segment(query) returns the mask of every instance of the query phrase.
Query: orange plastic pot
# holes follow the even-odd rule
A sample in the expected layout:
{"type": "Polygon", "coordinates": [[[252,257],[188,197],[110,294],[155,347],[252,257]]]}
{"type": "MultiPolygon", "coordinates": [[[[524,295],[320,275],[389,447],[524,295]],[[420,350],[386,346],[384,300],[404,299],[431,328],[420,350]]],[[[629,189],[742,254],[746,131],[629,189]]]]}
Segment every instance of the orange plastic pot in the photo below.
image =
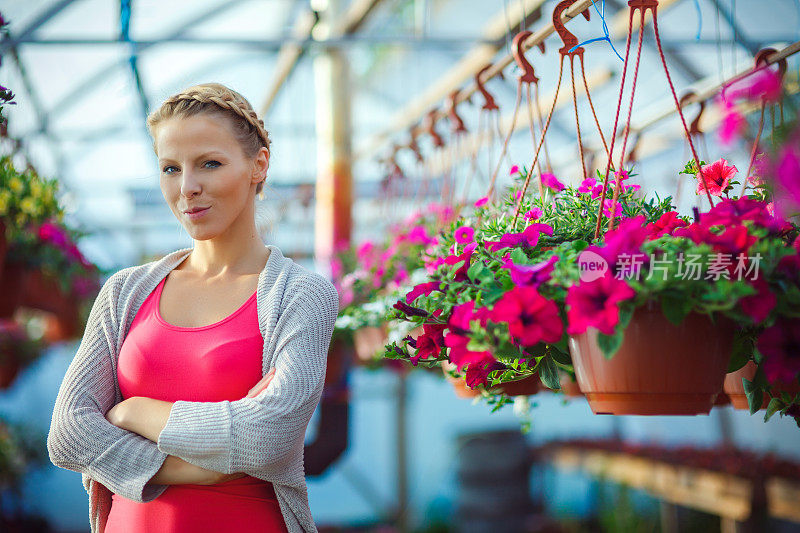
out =
{"type": "Polygon", "coordinates": [[[544,388],[537,373],[533,375],[519,380],[504,383],[495,387],[508,396],[526,396],[536,394],[544,388]]]}
{"type": "Polygon", "coordinates": [[[386,328],[385,326],[378,327],[370,326],[360,328],[354,332],[354,341],[356,354],[359,361],[367,362],[373,360],[378,353],[383,352],[386,343],[388,342],[386,328]]]}
{"type": "Polygon", "coordinates": [[[578,383],[595,414],[636,415],[685,415],[708,414],[722,388],[733,345],[734,323],[721,318],[715,325],[706,315],[692,313],[678,326],[669,322],[657,307],[644,306],[636,309],[626,330],[620,347],[611,359],[606,359],[597,343],[597,330],[590,327],[586,333],[571,337],[569,344],[578,383]]]}
{"type": "MultiPolygon", "coordinates": [[[[751,381],[755,376],[757,365],[752,361],[748,361],[748,363],[739,370],[727,374],[724,381],[724,392],[730,397],[733,408],[741,410],[749,410],[749,406],[745,392],[742,379],[745,378],[751,381]]],[[[795,382],[791,383],[781,383],[774,385],[771,389],[772,395],[777,395],[783,391],[793,394],[800,392],[800,386],[795,382]]],[[[770,399],[769,395],[765,394],[760,409],[766,409],[770,399]]]]}

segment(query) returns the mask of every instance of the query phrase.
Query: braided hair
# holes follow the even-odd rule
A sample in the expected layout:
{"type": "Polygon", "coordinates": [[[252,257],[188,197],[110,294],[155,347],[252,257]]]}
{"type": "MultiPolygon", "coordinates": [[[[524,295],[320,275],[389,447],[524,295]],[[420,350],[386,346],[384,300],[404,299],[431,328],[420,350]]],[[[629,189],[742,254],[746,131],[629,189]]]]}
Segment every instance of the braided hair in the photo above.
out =
{"type": "MultiPolygon", "coordinates": [[[[269,153],[271,141],[265,128],[263,120],[259,119],[255,111],[247,99],[237,92],[219,83],[205,83],[190,87],[170,97],[155,111],[147,117],[147,128],[154,140],[153,145],[154,151],[156,147],[154,131],[163,120],[175,117],[187,117],[201,114],[212,114],[227,117],[233,127],[237,139],[248,157],[254,157],[263,145],[269,153]]],[[[257,184],[256,194],[260,193],[264,184],[264,180],[257,184]]]]}

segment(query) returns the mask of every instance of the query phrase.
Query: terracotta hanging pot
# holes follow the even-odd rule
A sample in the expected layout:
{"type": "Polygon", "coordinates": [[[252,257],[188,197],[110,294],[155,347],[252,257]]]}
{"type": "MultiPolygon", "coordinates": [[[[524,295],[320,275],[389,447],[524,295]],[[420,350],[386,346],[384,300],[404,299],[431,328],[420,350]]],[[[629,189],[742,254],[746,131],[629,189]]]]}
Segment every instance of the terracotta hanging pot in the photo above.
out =
{"type": "Polygon", "coordinates": [[[722,318],[714,324],[707,315],[691,313],[677,326],[667,320],[659,308],[646,306],[636,309],[624,335],[621,346],[611,359],[606,359],[597,343],[597,329],[591,328],[585,333],[570,338],[570,349],[578,383],[595,414],[638,415],[685,415],[708,414],[717,395],[721,390],[732,350],[735,328],[731,321],[722,318]]]}
{"type": "MultiPolygon", "coordinates": [[[[752,361],[748,361],[748,363],[739,370],[727,374],[724,381],[724,392],[729,397],[734,408],[741,410],[749,410],[749,404],[746,396],[742,379],[745,378],[751,381],[755,376],[757,365],[752,361]]],[[[783,391],[793,394],[800,392],[800,384],[794,383],[780,383],[772,386],[771,391],[773,395],[777,395],[783,391]]],[[[769,394],[765,394],[760,409],[766,409],[769,403],[770,398],[769,394]]]]}
{"type": "Polygon", "coordinates": [[[19,305],[48,312],[53,315],[47,318],[44,336],[46,341],[55,342],[73,339],[80,335],[80,329],[78,303],[77,299],[71,294],[65,294],[56,280],[43,274],[41,270],[33,270],[28,272],[23,281],[23,294],[19,305]]]}
{"type": "Polygon", "coordinates": [[[11,319],[17,309],[21,304],[24,286],[23,286],[26,275],[26,270],[24,266],[18,263],[12,262],[4,264],[2,275],[0,275],[0,319],[11,319]]]}
{"type": "Polygon", "coordinates": [[[0,280],[2,277],[3,267],[5,263],[5,259],[7,254],[8,248],[8,244],[5,231],[6,227],[4,220],[0,217],[0,280]]]}
{"type": "Polygon", "coordinates": [[[388,342],[387,337],[386,325],[380,327],[368,326],[360,328],[354,332],[354,342],[356,354],[359,361],[364,362],[372,361],[378,353],[383,352],[385,345],[388,342]]]}
{"type": "Polygon", "coordinates": [[[519,380],[507,382],[497,386],[498,389],[509,396],[525,396],[537,394],[538,392],[545,389],[537,373],[533,375],[519,380]]]}

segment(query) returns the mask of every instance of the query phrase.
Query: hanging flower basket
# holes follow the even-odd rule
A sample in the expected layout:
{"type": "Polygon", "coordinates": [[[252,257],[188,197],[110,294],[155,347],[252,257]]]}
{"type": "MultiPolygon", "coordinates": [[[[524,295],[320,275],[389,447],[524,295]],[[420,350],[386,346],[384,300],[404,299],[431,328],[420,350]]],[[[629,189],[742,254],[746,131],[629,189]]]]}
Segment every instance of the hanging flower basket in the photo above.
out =
{"type": "Polygon", "coordinates": [[[21,303],[23,294],[23,285],[25,274],[25,267],[18,263],[11,262],[4,265],[2,273],[0,273],[0,319],[11,319],[21,303]]]}
{"type": "Polygon", "coordinates": [[[715,324],[705,315],[691,313],[677,326],[668,321],[661,311],[646,305],[636,309],[627,328],[620,347],[610,359],[605,358],[597,342],[597,330],[592,327],[585,333],[570,337],[570,349],[578,383],[595,414],[636,415],[685,415],[708,414],[723,383],[733,344],[734,328],[730,322],[723,320],[715,324]]]}
{"type": "MultiPolygon", "coordinates": [[[[752,361],[748,361],[748,363],[739,370],[727,374],[724,381],[724,392],[729,397],[734,408],[740,410],[749,410],[749,406],[743,383],[743,378],[753,382],[758,366],[752,361]]],[[[779,383],[772,386],[770,391],[773,396],[777,396],[781,392],[785,392],[794,395],[800,392],[800,385],[795,382],[790,383],[779,383]]],[[[764,394],[763,400],[760,409],[766,409],[770,400],[770,395],[764,394]]]]}
{"type": "Polygon", "coordinates": [[[78,298],[74,295],[63,291],[57,280],[44,274],[41,270],[30,270],[22,279],[23,291],[20,305],[52,313],[47,322],[45,333],[45,339],[49,342],[55,342],[72,339],[80,335],[80,326],[78,303],[78,298]]]}
{"type": "Polygon", "coordinates": [[[572,379],[571,375],[567,372],[561,371],[559,374],[559,380],[561,387],[561,392],[567,397],[583,397],[584,395],[579,386],[578,382],[572,379]]]}
{"type": "Polygon", "coordinates": [[[497,387],[497,390],[509,396],[525,396],[534,395],[541,391],[544,387],[537,373],[533,375],[519,380],[502,383],[502,384],[497,387]]]}

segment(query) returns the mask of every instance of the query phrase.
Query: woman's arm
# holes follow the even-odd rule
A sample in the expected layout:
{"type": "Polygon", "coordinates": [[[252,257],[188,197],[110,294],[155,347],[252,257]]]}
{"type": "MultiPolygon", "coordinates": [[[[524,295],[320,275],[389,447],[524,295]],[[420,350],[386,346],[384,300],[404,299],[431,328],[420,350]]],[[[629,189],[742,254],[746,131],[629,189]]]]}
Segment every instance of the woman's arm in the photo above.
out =
{"type": "MultiPolygon", "coordinates": [[[[127,399],[111,408],[106,415],[107,419],[116,426],[136,433],[156,443],[158,436],[166,424],[173,402],[162,401],[146,397],[137,397],[127,399]]],[[[188,462],[174,455],[168,455],[162,466],[148,483],[168,485],[177,484],[214,484],[244,476],[244,473],[224,474],[203,468],[188,462]]],[[[274,369],[268,372],[248,393],[245,397],[253,397],[266,388],[274,375],[274,369]]]]}

